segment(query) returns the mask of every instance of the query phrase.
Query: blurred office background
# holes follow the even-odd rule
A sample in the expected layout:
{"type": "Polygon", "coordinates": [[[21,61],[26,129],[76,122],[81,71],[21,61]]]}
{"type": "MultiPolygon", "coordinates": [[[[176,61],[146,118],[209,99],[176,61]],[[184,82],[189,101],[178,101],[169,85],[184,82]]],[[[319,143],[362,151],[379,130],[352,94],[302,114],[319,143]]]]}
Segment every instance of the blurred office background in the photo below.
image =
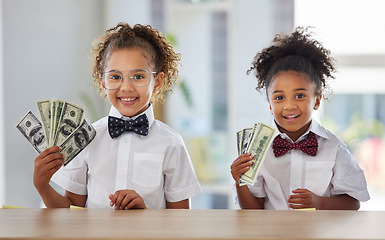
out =
{"type": "Polygon", "coordinates": [[[255,54],[270,43],[276,33],[291,32],[296,25],[313,26],[317,36],[333,53],[337,61],[336,80],[331,82],[334,93],[315,115],[317,119],[343,139],[361,166],[365,171],[372,199],[362,205],[362,210],[385,210],[385,150],[384,145],[385,99],[385,17],[382,12],[385,7],[385,2],[378,0],[107,0],[0,0],[0,92],[0,204],[30,207],[41,207],[42,203],[32,184],[33,162],[37,154],[15,127],[17,123],[29,109],[38,114],[35,101],[54,97],[72,102],[84,107],[89,121],[94,121],[108,114],[109,105],[93,87],[90,71],[90,62],[87,56],[93,39],[118,22],[150,24],[169,37],[178,52],[182,53],[181,79],[183,84],[167,97],[165,105],[156,105],[156,115],[181,133],[188,147],[204,192],[192,200],[192,208],[236,208],[232,200],[232,182],[229,165],[236,157],[236,132],[259,121],[271,123],[272,119],[264,95],[255,91],[256,79],[245,74],[255,54]]]}

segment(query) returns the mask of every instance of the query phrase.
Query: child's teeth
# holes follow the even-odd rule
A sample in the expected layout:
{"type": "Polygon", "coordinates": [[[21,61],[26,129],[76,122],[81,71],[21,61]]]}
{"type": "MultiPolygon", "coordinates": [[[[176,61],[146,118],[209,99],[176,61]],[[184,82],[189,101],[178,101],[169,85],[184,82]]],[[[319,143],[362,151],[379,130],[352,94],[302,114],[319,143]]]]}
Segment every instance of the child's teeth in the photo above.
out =
{"type": "Polygon", "coordinates": [[[288,118],[294,118],[298,116],[299,115],[293,115],[289,116],[285,116],[288,118]]]}

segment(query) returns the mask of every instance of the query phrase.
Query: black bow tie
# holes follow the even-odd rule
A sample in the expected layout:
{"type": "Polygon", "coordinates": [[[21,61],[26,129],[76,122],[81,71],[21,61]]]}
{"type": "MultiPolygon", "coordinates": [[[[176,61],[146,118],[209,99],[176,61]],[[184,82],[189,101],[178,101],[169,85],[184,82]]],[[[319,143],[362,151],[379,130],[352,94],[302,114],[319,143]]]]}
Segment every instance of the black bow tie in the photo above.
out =
{"type": "Polygon", "coordinates": [[[111,138],[115,138],[120,136],[120,135],[126,131],[132,131],[140,135],[147,136],[149,127],[147,116],[145,114],[141,115],[137,118],[133,120],[125,120],[110,116],[109,115],[108,124],[108,130],[111,137],[111,138]]]}

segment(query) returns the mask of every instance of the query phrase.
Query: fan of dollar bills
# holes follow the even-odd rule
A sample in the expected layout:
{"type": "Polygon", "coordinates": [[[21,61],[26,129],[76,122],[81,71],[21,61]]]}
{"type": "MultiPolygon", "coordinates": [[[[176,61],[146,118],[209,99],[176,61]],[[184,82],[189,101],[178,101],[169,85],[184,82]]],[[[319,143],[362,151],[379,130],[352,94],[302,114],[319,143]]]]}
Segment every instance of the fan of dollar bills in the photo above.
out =
{"type": "Polygon", "coordinates": [[[251,128],[246,128],[241,130],[237,132],[237,138],[238,156],[248,152],[253,156],[253,164],[251,165],[249,170],[242,174],[239,181],[239,185],[242,186],[247,184],[252,185],[256,184],[257,179],[257,175],[265,157],[267,150],[271,143],[275,132],[275,129],[263,123],[257,123],[251,128]]]}
{"type": "Polygon", "coordinates": [[[42,123],[30,110],[26,114],[16,126],[19,130],[36,150],[39,153],[52,146],[60,146],[64,155],[65,159],[64,165],[66,165],[79,153],[94,139],[96,132],[92,126],[84,119],[84,110],[80,107],[74,104],[64,101],[56,99],[49,99],[37,101],[37,106],[42,123]]]}

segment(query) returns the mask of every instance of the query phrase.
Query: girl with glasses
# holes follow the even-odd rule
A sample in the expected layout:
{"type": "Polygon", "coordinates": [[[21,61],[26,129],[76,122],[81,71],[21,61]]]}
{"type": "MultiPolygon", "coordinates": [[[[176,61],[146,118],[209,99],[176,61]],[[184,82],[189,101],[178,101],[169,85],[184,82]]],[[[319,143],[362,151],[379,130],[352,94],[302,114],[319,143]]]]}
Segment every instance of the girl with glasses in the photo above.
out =
{"type": "Polygon", "coordinates": [[[105,208],[112,207],[116,209],[149,208],[190,208],[189,198],[200,193],[201,189],[185,145],[180,135],[168,126],[154,118],[152,101],[164,101],[164,92],[171,91],[171,86],[177,82],[180,56],[159,32],[150,26],[138,25],[131,26],[126,23],[119,23],[95,41],[91,53],[93,61],[92,74],[95,84],[103,96],[107,98],[112,105],[109,115],[92,124],[97,133],[95,139],[69,164],[61,169],[64,160],[59,147],[55,146],[44,151],[35,159],[34,184],[47,207],[68,207],[72,205],[91,208],[105,208]],[[50,178],[65,190],[64,196],[56,192],[49,184],[50,178]]]}

